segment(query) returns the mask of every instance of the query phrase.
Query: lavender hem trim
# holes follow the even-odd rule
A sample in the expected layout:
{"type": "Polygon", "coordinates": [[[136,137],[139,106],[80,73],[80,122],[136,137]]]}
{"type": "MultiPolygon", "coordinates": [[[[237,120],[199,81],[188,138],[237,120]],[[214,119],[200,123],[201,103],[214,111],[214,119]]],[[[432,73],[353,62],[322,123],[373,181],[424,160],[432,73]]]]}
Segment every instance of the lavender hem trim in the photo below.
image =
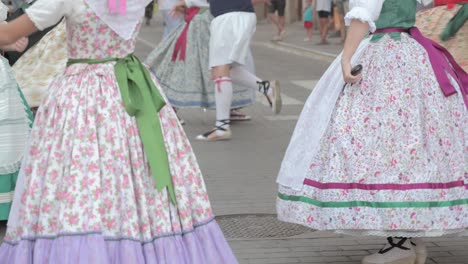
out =
{"type": "Polygon", "coordinates": [[[202,264],[211,263],[234,264],[238,263],[221,230],[215,220],[212,219],[204,224],[199,224],[191,230],[183,232],[153,239],[153,242],[144,244],[140,241],[126,239],[114,240],[107,238],[100,234],[91,233],[87,234],[72,234],[57,236],[53,239],[20,240],[16,245],[6,242],[0,246],[0,258],[2,263],[21,264],[47,264],[51,263],[72,264],[87,264],[91,263],[108,264],[202,264]]]}
{"type": "MultiPolygon", "coordinates": [[[[179,232],[175,232],[162,234],[156,237],[154,237],[148,240],[141,240],[134,238],[128,237],[104,236],[104,241],[131,241],[141,243],[142,245],[152,243],[156,240],[169,237],[182,236],[192,233],[198,228],[209,224],[216,219],[213,217],[209,219],[198,223],[193,225],[193,228],[184,230],[179,232]]],[[[53,240],[62,237],[82,236],[91,235],[102,235],[102,231],[91,231],[87,232],[65,233],[60,233],[56,235],[47,236],[45,235],[41,235],[30,237],[22,237],[17,241],[12,241],[4,240],[4,243],[14,246],[18,244],[23,240],[34,241],[38,239],[53,240]]]]}

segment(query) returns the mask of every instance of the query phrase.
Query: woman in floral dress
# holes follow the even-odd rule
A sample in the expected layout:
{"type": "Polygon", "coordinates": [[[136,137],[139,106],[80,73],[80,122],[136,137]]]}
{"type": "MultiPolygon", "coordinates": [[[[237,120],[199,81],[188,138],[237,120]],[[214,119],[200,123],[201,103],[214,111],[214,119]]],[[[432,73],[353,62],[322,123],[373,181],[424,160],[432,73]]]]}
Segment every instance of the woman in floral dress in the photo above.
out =
{"type": "Polygon", "coordinates": [[[468,0],[438,0],[434,2],[435,7],[417,13],[417,25],[423,34],[446,47],[464,69],[466,71],[468,71],[468,23],[466,22],[468,18],[468,0]]]}
{"type": "Polygon", "coordinates": [[[1,263],[155,263],[194,264],[217,263],[237,263],[235,258],[214,218],[201,173],[189,142],[172,108],[166,102],[156,81],[133,54],[137,35],[148,0],[38,0],[24,15],[7,25],[0,25],[0,46],[53,24],[65,17],[67,29],[68,67],[50,85],[48,94],[39,108],[29,147],[19,177],[12,210],[4,242],[0,247],[1,263]]]}
{"type": "MultiPolygon", "coordinates": [[[[24,153],[32,123],[32,116],[29,107],[24,98],[18,86],[8,62],[4,57],[0,55],[0,221],[7,220],[10,212],[14,190],[19,169],[24,153]]],[[[0,45],[0,50],[10,50],[21,51],[25,49],[27,44],[27,39],[22,39],[14,45],[7,46],[5,45],[0,45]]],[[[1,1],[0,4],[0,25],[5,21],[8,9],[1,1]]]]}
{"type": "Polygon", "coordinates": [[[346,20],[350,27],[344,50],[322,77],[307,102],[296,127],[281,167],[278,179],[279,191],[277,202],[277,212],[281,220],[304,225],[317,230],[325,230],[354,235],[371,235],[387,237],[388,243],[382,250],[363,259],[364,264],[423,264],[427,255],[424,245],[416,238],[449,235],[468,235],[468,124],[467,105],[468,76],[447,52],[441,53],[442,47],[426,38],[414,27],[417,1],[385,0],[351,0],[346,20]],[[355,76],[351,74],[352,65],[363,65],[362,73],[355,76]],[[363,39],[369,31],[373,32],[370,37],[363,39]]]}

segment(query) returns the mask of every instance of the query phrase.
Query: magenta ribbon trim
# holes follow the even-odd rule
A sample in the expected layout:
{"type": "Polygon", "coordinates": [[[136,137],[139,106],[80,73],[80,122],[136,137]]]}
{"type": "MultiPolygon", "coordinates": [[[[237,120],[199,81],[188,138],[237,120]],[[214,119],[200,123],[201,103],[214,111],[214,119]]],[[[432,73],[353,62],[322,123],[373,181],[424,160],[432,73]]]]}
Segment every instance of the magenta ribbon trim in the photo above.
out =
{"type": "Polygon", "coordinates": [[[200,9],[199,7],[191,7],[186,10],[185,20],[186,24],[184,28],[176,42],[173,53],[172,57],[172,61],[176,61],[179,56],[180,61],[185,61],[186,50],[187,42],[187,38],[188,30],[190,23],[193,19],[198,13],[200,9]]]}
{"type": "Polygon", "coordinates": [[[461,187],[465,187],[465,189],[468,189],[468,184],[465,184],[464,181],[456,181],[444,183],[424,183],[402,184],[372,184],[350,183],[323,183],[315,181],[309,179],[305,179],[304,182],[305,185],[313,187],[320,189],[343,189],[347,190],[351,189],[370,190],[399,190],[403,191],[406,190],[429,189],[448,189],[461,187]]]}
{"type": "Polygon", "coordinates": [[[373,34],[399,32],[405,32],[412,36],[420,45],[424,47],[427,52],[433,69],[439,84],[443,92],[446,97],[450,96],[456,93],[456,90],[447,75],[448,73],[456,80],[460,87],[462,97],[466,107],[468,108],[468,75],[456,61],[453,57],[444,47],[432,40],[423,36],[417,27],[412,27],[408,29],[400,28],[388,28],[376,30],[373,34]]]}

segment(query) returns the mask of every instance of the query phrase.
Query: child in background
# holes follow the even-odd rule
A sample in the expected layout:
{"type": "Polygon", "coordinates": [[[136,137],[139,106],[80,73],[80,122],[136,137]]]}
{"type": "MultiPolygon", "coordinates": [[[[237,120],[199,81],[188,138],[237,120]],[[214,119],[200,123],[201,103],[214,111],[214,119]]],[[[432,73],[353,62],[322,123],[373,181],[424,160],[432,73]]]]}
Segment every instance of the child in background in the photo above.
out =
{"type": "Polygon", "coordinates": [[[313,32],[313,6],[312,1],[314,0],[306,0],[305,3],[303,16],[304,22],[304,28],[306,29],[307,35],[304,41],[308,42],[311,41],[313,32]]]}

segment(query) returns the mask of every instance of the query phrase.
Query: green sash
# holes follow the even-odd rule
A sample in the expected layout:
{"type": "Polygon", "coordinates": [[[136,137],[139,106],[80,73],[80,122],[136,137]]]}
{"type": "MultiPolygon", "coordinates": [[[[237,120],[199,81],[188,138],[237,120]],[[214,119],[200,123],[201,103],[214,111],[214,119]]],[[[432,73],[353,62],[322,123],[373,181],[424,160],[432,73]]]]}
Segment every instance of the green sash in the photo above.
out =
{"type": "Polygon", "coordinates": [[[134,116],[136,119],[140,135],[150,168],[156,183],[157,190],[160,191],[167,187],[172,203],[176,205],[176,198],[171,176],[167,154],[158,113],[166,103],[154,83],[148,71],[135,55],[131,54],[121,59],[116,58],[96,59],[69,59],[67,66],[74,64],[98,64],[116,61],[114,68],[117,81],[126,111],[130,116],[134,116]]]}

